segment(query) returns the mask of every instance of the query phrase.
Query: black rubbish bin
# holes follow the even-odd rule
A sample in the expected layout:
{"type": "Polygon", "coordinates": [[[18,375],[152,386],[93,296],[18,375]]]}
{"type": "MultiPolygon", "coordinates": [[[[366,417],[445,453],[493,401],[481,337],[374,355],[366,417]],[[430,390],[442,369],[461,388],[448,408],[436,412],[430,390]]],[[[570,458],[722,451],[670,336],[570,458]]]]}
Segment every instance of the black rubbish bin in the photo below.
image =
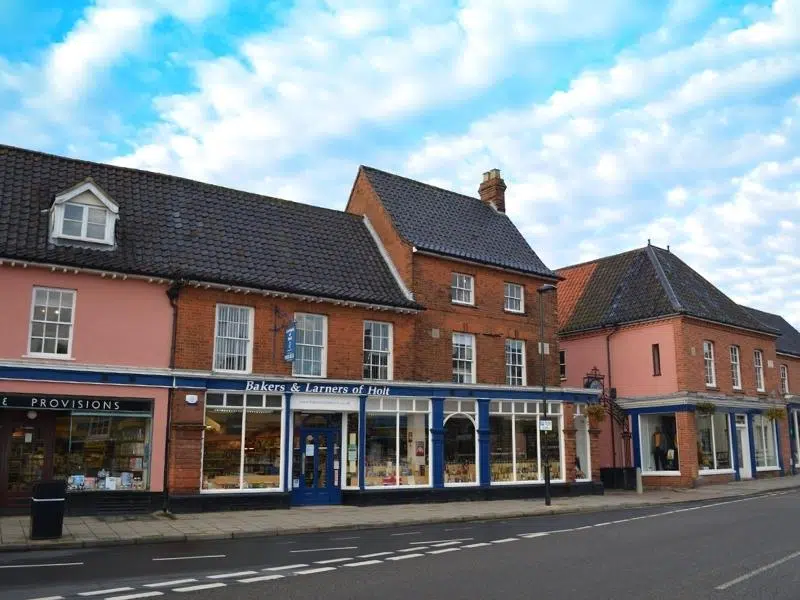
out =
{"type": "Polygon", "coordinates": [[[62,480],[37,481],[33,487],[31,503],[30,539],[36,540],[60,538],[63,533],[63,523],[66,499],[66,481],[62,480]]]}

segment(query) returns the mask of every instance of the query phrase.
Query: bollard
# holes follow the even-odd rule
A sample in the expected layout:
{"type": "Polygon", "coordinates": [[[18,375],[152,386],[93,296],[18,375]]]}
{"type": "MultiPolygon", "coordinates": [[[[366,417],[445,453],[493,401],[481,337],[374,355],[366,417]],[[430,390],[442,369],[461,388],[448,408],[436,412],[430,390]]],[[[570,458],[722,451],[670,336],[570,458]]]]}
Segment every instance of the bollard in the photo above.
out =
{"type": "Polygon", "coordinates": [[[636,467],[636,490],[637,494],[643,494],[643,487],[641,467],[636,467]]]}

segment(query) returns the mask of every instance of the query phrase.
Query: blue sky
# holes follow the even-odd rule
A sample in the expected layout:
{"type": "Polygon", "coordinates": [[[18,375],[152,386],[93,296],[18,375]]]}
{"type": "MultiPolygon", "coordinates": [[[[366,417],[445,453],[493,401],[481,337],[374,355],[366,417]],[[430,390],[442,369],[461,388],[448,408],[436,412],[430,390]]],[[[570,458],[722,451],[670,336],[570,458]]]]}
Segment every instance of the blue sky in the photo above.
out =
{"type": "Polygon", "coordinates": [[[0,142],[180,175],[309,203],[343,209],[358,165],[367,164],[475,195],[482,171],[500,167],[508,184],[507,211],[551,269],[644,245],[649,239],[672,250],[739,302],[782,314],[800,327],[800,0],[751,2],[698,0],[461,0],[457,2],[374,0],[285,1],[281,0],[38,0],[0,0],[0,142]]]}

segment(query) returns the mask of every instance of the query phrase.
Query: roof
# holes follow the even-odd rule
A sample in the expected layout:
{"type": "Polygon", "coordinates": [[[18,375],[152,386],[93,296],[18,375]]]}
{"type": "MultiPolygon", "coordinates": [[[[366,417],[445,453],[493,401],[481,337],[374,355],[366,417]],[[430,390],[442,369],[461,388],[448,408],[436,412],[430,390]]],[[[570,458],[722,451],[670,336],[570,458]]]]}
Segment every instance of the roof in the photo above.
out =
{"type": "Polygon", "coordinates": [[[0,145],[0,257],[166,278],[194,280],[405,308],[420,308],[402,292],[363,220],[359,216],[236,190],[167,175],[73,159],[0,145]],[[55,196],[90,177],[119,205],[119,220],[116,227],[116,247],[99,249],[48,243],[49,211],[55,196]]]}
{"type": "Polygon", "coordinates": [[[562,334],[572,333],[632,322],[675,315],[684,315],[774,335],[778,332],[755,318],[670,251],[649,245],[642,248],[561,269],[557,273],[566,279],[559,284],[559,326],[562,334]]]}
{"type": "Polygon", "coordinates": [[[791,325],[786,319],[779,315],[758,310],[753,308],[741,306],[755,318],[772,329],[778,330],[780,334],[776,341],[776,346],[777,352],[800,357],[800,332],[791,325]]]}
{"type": "Polygon", "coordinates": [[[478,198],[467,196],[373,168],[362,166],[362,170],[390,216],[399,234],[418,249],[446,256],[554,279],[556,274],[545,266],[507,215],[496,210],[478,198]]]}

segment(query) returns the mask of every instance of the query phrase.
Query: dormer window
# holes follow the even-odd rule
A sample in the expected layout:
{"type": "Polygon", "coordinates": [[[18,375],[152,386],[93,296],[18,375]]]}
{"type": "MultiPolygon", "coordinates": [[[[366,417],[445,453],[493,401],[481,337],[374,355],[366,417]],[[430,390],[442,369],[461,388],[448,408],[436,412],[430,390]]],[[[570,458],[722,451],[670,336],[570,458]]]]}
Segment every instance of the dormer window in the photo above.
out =
{"type": "Polygon", "coordinates": [[[94,244],[114,245],[114,231],[119,209],[117,204],[90,178],[57,196],[51,211],[51,240],[87,242],[94,244]]]}

